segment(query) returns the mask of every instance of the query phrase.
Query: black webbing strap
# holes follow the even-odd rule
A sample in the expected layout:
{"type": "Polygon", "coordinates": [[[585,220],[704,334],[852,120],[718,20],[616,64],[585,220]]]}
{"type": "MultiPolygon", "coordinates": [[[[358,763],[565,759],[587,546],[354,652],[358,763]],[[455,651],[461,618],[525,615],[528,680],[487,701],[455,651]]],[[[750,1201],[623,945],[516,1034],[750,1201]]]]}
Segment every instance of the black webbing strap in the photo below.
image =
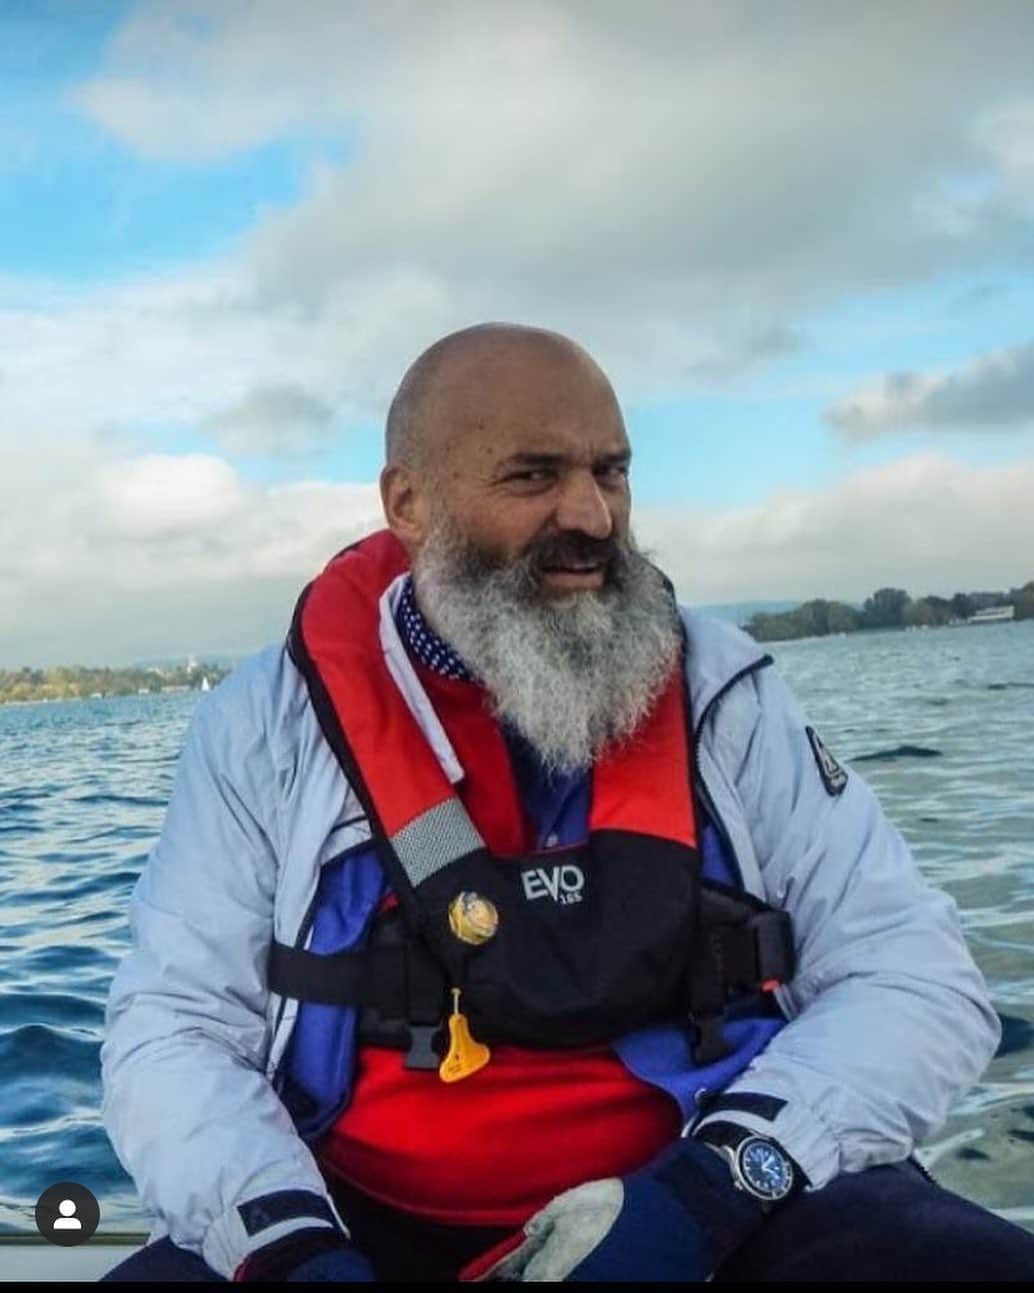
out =
{"type": "Polygon", "coordinates": [[[406,1068],[436,1069],[441,1061],[435,1045],[445,1012],[446,984],[444,973],[420,939],[406,936],[399,920],[382,925],[382,936],[389,941],[366,949],[329,954],[318,954],[273,942],[267,967],[268,987],[279,995],[304,1001],[355,1008],[360,1011],[360,1036],[363,1040],[407,1049],[406,1068]]]}
{"type": "MultiPolygon", "coordinates": [[[[447,987],[444,973],[421,938],[407,935],[400,920],[390,918],[377,930],[373,946],[361,950],[322,955],[273,942],[268,963],[268,988],[282,996],[316,1003],[349,1007],[374,1013],[362,1019],[364,1035],[390,1045],[401,1044],[408,1049],[407,1068],[437,1068],[436,1037],[447,1009],[447,987]]],[[[693,1056],[698,1065],[715,1062],[731,1051],[722,1033],[725,1008],[735,997],[770,989],[793,978],[795,959],[791,921],[788,913],[771,909],[755,898],[707,884],[702,891],[703,911],[688,972],[687,994],[690,1018],[697,1032],[693,1056]]]]}
{"type": "Polygon", "coordinates": [[[374,1008],[385,1017],[405,1019],[407,1014],[407,971],[405,946],[384,947],[322,955],[274,942],[271,948],[267,971],[269,989],[284,997],[330,1005],[374,1008]]]}
{"type": "Polygon", "coordinates": [[[731,1047],[726,1043],[722,1032],[726,995],[723,979],[723,965],[721,951],[721,939],[717,929],[704,924],[699,930],[694,944],[688,977],[689,1015],[695,1030],[693,1049],[694,1063],[700,1066],[715,1062],[731,1052],[731,1047]]]}

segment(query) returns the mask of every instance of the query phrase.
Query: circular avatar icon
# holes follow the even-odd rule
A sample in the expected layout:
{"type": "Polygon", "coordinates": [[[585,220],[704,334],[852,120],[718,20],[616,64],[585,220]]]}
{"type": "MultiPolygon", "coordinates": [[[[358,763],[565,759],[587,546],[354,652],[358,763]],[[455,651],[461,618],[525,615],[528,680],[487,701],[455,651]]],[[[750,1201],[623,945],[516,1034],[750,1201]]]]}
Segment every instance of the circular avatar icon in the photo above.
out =
{"type": "Polygon", "coordinates": [[[78,1183],[65,1181],[49,1186],[40,1196],[35,1206],[35,1221],[40,1234],[49,1242],[59,1246],[75,1246],[89,1241],[99,1225],[100,1211],[98,1201],[90,1191],[78,1183]]]}
{"type": "Polygon", "coordinates": [[[463,942],[473,945],[480,945],[490,940],[497,932],[499,921],[498,911],[490,900],[472,892],[467,891],[459,893],[449,906],[449,917],[450,927],[455,936],[463,942]]]}

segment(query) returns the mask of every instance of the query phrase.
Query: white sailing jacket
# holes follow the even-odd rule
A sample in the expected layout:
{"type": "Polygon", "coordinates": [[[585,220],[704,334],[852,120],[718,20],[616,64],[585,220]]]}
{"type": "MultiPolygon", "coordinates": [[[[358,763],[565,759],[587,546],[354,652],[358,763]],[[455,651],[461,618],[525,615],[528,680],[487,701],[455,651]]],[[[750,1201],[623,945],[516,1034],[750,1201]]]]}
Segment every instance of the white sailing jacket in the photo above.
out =
{"type": "MultiPolygon", "coordinates": [[[[248,1253],[306,1223],[290,1216],[253,1234],[243,1223],[239,1205],[282,1191],[309,1191],[334,1206],[314,1158],[277,1094],[272,1081],[290,1040],[299,1005],[267,991],[265,971],[271,940],[294,945],[315,899],[322,866],[371,835],[362,810],[321,732],[303,680],[284,648],[269,648],[245,663],[200,702],[179,764],[164,828],[133,893],[130,912],[132,945],[111,986],[102,1054],[103,1118],[114,1147],[154,1220],[152,1240],[167,1234],[229,1279],[248,1253]]],[[[724,1093],[771,1096],[775,1118],[746,1111],[702,1115],[697,1126],[718,1115],[779,1139],[818,1189],[836,1175],[902,1159],[943,1125],[953,1105],[982,1075],[1000,1040],[1000,1025],[983,979],[965,946],[953,900],[924,882],[906,844],[861,778],[848,768],[845,785],[823,760],[790,693],[754,641],[731,626],[685,610],[687,679],[697,724],[696,773],[736,859],[745,889],[791,914],[797,941],[798,972],[776,997],[789,1022],[724,1093]]],[[[394,628],[395,587],[382,599],[381,642],[395,679],[452,781],[463,773],[394,628]]]]}

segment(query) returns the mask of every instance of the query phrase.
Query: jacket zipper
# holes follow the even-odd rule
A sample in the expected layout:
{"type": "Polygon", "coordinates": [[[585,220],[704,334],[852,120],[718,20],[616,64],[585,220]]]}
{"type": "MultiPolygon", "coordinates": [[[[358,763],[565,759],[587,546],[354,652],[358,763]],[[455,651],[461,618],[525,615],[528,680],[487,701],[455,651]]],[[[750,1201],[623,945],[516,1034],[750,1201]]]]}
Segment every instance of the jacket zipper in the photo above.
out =
{"type": "Polygon", "coordinates": [[[734,674],[711,698],[696,722],[693,737],[693,773],[696,779],[698,791],[710,820],[725,845],[728,857],[734,868],[739,887],[744,888],[742,870],[729,833],[717,810],[715,803],[701,772],[699,754],[706,722],[717,703],[736,685],[746,677],[775,663],[771,655],[766,654],[734,674]]]}

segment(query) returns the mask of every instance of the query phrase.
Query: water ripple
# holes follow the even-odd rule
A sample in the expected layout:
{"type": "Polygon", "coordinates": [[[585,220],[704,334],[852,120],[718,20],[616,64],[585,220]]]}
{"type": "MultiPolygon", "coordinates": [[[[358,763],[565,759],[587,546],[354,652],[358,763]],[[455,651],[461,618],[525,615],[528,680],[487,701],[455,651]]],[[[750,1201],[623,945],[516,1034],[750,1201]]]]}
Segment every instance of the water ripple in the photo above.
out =
{"type": "Polygon", "coordinates": [[[1034,1217],[1034,1156],[1029,1135],[1034,1083],[1034,713],[1025,696],[1034,686],[1034,620],[1015,624],[911,633],[888,633],[777,644],[772,653],[828,747],[866,778],[908,841],[925,876],[956,899],[971,951],[987,978],[1004,1024],[1003,1042],[984,1079],[960,1103],[938,1138],[925,1149],[935,1155],[937,1178],[947,1187],[1024,1224],[1034,1217]]]}

